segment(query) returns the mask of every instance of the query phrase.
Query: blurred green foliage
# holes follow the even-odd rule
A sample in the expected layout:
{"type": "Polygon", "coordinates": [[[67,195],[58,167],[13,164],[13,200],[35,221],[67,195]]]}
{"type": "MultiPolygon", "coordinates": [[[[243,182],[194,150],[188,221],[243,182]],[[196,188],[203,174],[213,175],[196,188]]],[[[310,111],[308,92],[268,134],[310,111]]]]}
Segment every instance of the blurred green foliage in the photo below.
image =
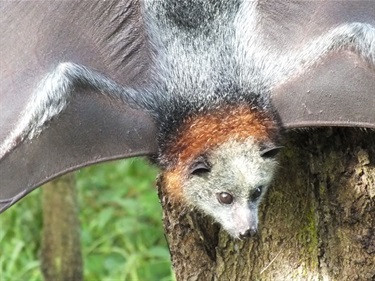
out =
{"type": "MultiPolygon", "coordinates": [[[[76,173],[77,183],[79,194],[82,247],[84,262],[84,280],[95,281],[136,280],[174,280],[171,268],[169,253],[162,229],[162,211],[157,197],[155,183],[157,169],[148,164],[142,159],[135,158],[97,165],[82,169],[76,173]]],[[[43,220],[42,216],[41,195],[42,189],[33,192],[19,203],[0,215],[0,281],[37,281],[42,280],[39,258],[43,220]]]]}

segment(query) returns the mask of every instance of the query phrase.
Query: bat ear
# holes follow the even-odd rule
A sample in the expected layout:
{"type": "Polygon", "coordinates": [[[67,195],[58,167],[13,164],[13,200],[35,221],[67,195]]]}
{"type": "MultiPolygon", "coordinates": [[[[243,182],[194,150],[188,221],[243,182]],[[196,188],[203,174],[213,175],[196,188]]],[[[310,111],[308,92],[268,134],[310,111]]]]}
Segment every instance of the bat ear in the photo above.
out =
{"type": "Polygon", "coordinates": [[[124,102],[112,100],[103,94],[97,93],[88,93],[93,90],[83,90],[72,95],[73,97],[64,111],[50,120],[41,133],[31,139],[26,139],[14,147],[0,159],[0,213],[34,189],[44,183],[60,175],[94,163],[110,160],[136,156],[151,155],[157,152],[157,127],[153,119],[146,110],[135,109],[124,102]]]}
{"type": "Polygon", "coordinates": [[[276,156],[283,147],[281,146],[266,146],[261,149],[260,152],[261,157],[266,158],[272,158],[276,157],[276,156]]]}
{"type": "Polygon", "coordinates": [[[338,53],[333,53],[324,58],[315,66],[277,86],[272,91],[271,101],[279,116],[283,127],[288,128],[314,127],[321,126],[338,126],[375,128],[375,98],[374,94],[375,84],[375,73],[374,66],[371,67],[358,56],[343,51],[338,53]]]}

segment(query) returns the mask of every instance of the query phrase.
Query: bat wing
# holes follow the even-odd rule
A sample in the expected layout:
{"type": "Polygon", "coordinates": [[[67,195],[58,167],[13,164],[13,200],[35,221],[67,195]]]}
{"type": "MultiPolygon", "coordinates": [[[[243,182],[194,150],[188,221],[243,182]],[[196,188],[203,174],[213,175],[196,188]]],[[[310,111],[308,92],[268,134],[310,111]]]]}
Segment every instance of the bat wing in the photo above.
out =
{"type": "Polygon", "coordinates": [[[272,98],[272,102],[278,113],[282,123],[285,128],[293,128],[327,126],[341,126],[354,127],[375,128],[375,70],[362,62],[354,55],[347,52],[342,52],[327,56],[324,61],[310,70],[294,78],[275,89],[272,98]]]}
{"type": "Polygon", "coordinates": [[[284,30],[273,30],[269,44],[277,46],[282,49],[287,49],[300,50],[315,42],[319,42],[315,49],[311,48],[309,53],[313,53],[320,46],[326,45],[326,52],[319,57],[315,57],[316,61],[304,69],[275,86],[272,92],[272,102],[278,113],[284,127],[290,128],[326,126],[342,126],[375,128],[375,1],[299,1],[297,6],[290,5],[289,10],[282,15],[275,15],[271,21],[284,22],[284,30]],[[337,37],[336,44],[342,44],[343,48],[335,47],[331,39],[337,37]]]}
{"type": "MultiPolygon", "coordinates": [[[[134,87],[141,88],[144,80],[146,80],[149,61],[138,4],[133,1],[90,1],[23,1],[3,1],[0,5],[1,14],[0,27],[0,148],[14,132],[21,118],[35,99],[35,90],[46,75],[62,62],[71,62],[95,69],[130,89],[134,87]]],[[[119,97],[110,97],[98,88],[79,85],[72,88],[66,108],[48,121],[41,133],[30,139],[15,135],[13,141],[5,153],[0,154],[0,212],[6,209],[35,188],[57,176],[80,167],[106,160],[152,154],[156,151],[156,126],[148,113],[129,104],[119,97]]]]}

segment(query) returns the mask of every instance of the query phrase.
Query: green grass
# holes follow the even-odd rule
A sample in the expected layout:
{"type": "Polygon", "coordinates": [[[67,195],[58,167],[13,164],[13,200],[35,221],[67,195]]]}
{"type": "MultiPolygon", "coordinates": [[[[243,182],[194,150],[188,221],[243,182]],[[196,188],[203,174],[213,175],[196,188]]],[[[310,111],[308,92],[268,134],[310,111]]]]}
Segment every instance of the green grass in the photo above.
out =
{"type": "MultiPolygon", "coordinates": [[[[156,194],[155,181],[157,170],[140,159],[130,159],[88,167],[77,172],[76,176],[79,195],[82,247],[84,263],[84,280],[94,281],[135,280],[173,280],[173,274],[171,268],[169,253],[163,233],[161,208],[156,194]]],[[[41,200],[41,189],[35,191],[0,216],[0,281],[38,281],[43,279],[40,270],[40,263],[39,259],[42,227],[43,222],[41,200]]]]}

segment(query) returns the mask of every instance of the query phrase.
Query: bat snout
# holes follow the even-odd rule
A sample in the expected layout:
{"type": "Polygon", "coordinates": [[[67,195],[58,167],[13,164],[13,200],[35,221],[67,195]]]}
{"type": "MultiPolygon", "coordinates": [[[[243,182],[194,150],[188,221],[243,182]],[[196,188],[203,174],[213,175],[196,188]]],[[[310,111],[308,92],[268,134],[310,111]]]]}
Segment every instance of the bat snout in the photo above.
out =
{"type": "Polygon", "coordinates": [[[249,207],[247,203],[234,203],[233,208],[232,218],[231,222],[232,222],[231,226],[233,235],[234,236],[242,240],[255,236],[257,232],[258,228],[258,224],[257,209],[249,207]]]}

